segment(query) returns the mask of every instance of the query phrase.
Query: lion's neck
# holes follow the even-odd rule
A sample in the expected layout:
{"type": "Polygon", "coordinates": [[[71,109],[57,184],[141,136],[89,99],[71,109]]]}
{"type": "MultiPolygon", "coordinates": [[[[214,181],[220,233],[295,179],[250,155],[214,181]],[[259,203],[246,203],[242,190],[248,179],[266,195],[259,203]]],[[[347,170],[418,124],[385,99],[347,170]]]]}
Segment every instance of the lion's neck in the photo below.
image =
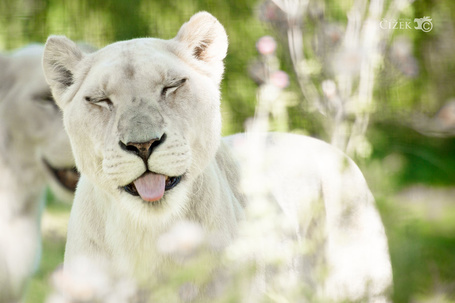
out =
{"type": "Polygon", "coordinates": [[[185,196],[188,200],[185,208],[185,212],[169,216],[166,220],[160,222],[160,218],[152,212],[142,218],[135,217],[132,212],[128,214],[120,203],[100,189],[83,176],[81,177],[73,206],[69,227],[68,238],[65,260],[65,264],[79,254],[97,255],[107,257],[119,271],[125,271],[136,277],[140,277],[148,273],[161,271],[161,266],[165,257],[159,254],[156,247],[157,239],[179,220],[188,220],[199,223],[208,235],[216,235],[217,241],[217,247],[228,245],[232,240],[236,233],[238,221],[243,218],[243,197],[235,192],[237,179],[236,172],[232,169],[235,165],[222,146],[216,157],[198,177],[192,180],[188,180],[190,192],[185,196]],[[81,233],[86,235],[81,237],[81,233]]]}
{"type": "Polygon", "coordinates": [[[193,183],[192,195],[190,197],[190,209],[187,214],[189,220],[193,220],[198,222],[208,229],[221,231],[226,237],[225,241],[229,241],[235,234],[238,221],[243,219],[244,197],[238,193],[238,183],[239,179],[237,167],[226,146],[222,144],[219,149],[215,158],[212,162],[205,170],[193,183]]]}
{"type": "Polygon", "coordinates": [[[45,185],[43,181],[43,176],[39,172],[40,170],[34,168],[38,165],[29,159],[21,159],[15,152],[11,153],[0,153],[0,209],[4,209],[0,213],[0,217],[6,217],[10,218],[18,216],[23,217],[25,216],[30,217],[37,218],[42,204],[36,202],[42,200],[44,193],[45,185]]]}

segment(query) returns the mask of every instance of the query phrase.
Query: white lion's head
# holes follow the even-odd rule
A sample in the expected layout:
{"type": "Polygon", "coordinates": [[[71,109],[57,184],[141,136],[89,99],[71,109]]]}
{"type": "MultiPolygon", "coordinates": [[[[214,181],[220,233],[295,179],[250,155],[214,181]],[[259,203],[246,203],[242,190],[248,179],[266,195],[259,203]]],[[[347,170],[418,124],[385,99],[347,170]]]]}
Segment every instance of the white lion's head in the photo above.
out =
{"type": "Polygon", "coordinates": [[[55,97],[64,114],[64,123],[70,138],[77,164],[83,176],[115,201],[119,201],[127,210],[137,215],[143,212],[158,213],[178,213],[185,208],[185,203],[195,180],[213,159],[219,146],[221,126],[219,86],[223,71],[223,62],[227,49],[227,37],[223,27],[212,15],[204,12],[194,15],[180,30],[175,38],[168,40],[145,38],[114,43],[92,54],[85,54],[71,41],[64,37],[54,36],[48,39],[43,60],[45,75],[55,97]]]}
{"type": "Polygon", "coordinates": [[[74,169],[74,159],[72,155],[68,137],[63,127],[62,115],[53,98],[49,87],[45,80],[41,64],[44,46],[40,45],[32,45],[14,52],[10,55],[0,55],[0,147],[1,159],[14,174],[13,178],[20,182],[20,190],[25,192],[37,190],[46,184],[50,184],[53,190],[61,200],[72,200],[72,193],[75,189],[78,177],[78,173],[74,169]]]}

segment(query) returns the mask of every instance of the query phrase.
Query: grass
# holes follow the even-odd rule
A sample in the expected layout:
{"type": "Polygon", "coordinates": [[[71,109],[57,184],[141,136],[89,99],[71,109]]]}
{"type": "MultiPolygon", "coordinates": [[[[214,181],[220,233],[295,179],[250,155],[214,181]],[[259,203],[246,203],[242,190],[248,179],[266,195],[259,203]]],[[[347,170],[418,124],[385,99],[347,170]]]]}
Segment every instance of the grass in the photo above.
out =
{"type": "Polygon", "coordinates": [[[378,206],[382,216],[388,238],[394,278],[394,287],[393,302],[397,303],[406,302],[455,302],[455,270],[455,259],[453,255],[455,248],[455,205],[452,204],[454,189],[419,186],[413,186],[391,197],[378,199],[378,206]]]}
{"type": "Polygon", "coordinates": [[[27,292],[25,302],[28,303],[36,303],[45,302],[45,299],[50,292],[50,280],[52,272],[63,262],[64,251],[66,238],[66,227],[69,216],[70,209],[70,205],[63,204],[55,201],[51,195],[49,195],[45,211],[44,210],[42,221],[42,254],[39,268],[32,279],[27,292]]]}
{"type": "Polygon", "coordinates": [[[26,302],[31,303],[44,302],[46,297],[50,291],[50,277],[52,273],[63,261],[64,245],[65,245],[64,240],[60,239],[56,240],[56,239],[43,238],[43,252],[39,270],[37,272],[31,281],[29,287],[26,297],[26,302]]]}

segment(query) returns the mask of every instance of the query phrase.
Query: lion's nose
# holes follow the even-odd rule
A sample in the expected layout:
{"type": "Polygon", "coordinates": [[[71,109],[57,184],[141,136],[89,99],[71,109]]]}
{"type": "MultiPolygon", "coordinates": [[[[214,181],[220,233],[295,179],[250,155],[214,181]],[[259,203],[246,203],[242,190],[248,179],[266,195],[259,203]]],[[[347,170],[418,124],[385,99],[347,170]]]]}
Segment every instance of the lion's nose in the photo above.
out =
{"type": "Polygon", "coordinates": [[[133,153],[140,157],[146,164],[148,162],[147,161],[150,156],[155,148],[159,145],[165,141],[166,135],[164,134],[159,138],[154,138],[144,142],[130,142],[126,143],[126,144],[119,140],[119,144],[122,149],[131,153],[133,153]]]}

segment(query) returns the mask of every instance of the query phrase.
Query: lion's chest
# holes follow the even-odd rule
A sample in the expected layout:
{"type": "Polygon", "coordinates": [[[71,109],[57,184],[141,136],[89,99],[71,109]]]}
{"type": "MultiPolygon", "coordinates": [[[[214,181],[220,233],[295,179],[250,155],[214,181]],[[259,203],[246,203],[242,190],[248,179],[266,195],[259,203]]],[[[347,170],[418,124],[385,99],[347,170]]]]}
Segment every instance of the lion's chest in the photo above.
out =
{"type": "Polygon", "coordinates": [[[151,227],[136,226],[130,222],[125,222],[124,218],[115,217],[109,216],[106,221],[106,233],[104,238],[111,256],[111,262],[118,272],[127,274],[139,278],[145,278],[161,268],[165,257],[159,253],[156,246],[156,242],[159,236],[158,227],[155,230],[151,227]]]}

